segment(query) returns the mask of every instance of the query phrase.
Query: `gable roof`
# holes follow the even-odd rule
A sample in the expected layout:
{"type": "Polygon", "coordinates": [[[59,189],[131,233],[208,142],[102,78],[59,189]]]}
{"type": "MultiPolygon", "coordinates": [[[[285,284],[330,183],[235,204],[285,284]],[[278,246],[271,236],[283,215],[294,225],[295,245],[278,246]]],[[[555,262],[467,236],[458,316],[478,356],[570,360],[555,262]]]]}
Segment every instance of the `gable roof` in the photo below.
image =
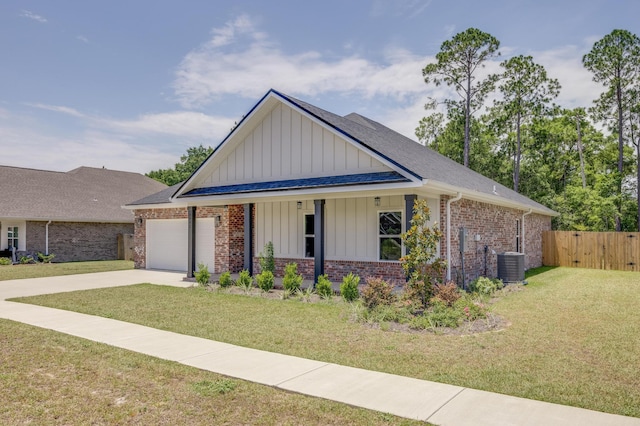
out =
{"type": "Polygon", "coordinates": [[[6,166],[0,166],[0,192],[4,200],[0,205],[0,219],[47,220],[89,222],[101,222],[124,223],[133,222],[133,215],[131,211],[122,208],[123,205],[166,188],[163,184],[138,173],[86,167],[82,167],[66,172],[58,172],[6,166]]]}
{"type": "MultiPolygon", "coordinates": [[[[402,135],[375,121],[355,113],[344,116],[340,116],[303,101],[271,89],[246,115],[188,180],[179,185],[170,198],[174,202],[182,199],[203,196],[238,194],[254,194],[260,192],[288,190],[287,184],[279,180],[254,182],[254,184],[232,185],[224,188],[220,185],[213,185],[206,188],[197,188],[193,186],[200,172],[206,169],[212,158],[221,153],[239,132],[245,132],[249,122],[264,113],[275,101],[284,103],[294,108],[352,142],[361,149],[379,158],[400,176],[404,176],[404,182],[414,188],[418,184],[442,194],[453,195],[461,191],[463,197],[498,204],[549,215],[557,215],[554,211],[466,167],[407,137],[402,135]]],[[[314,179],[308,179],[296,183],[295,189],[316,189],[320,186],[331,190],[330,180],[326,179],[320,183],[314,179]]],[[[358,182],[347,182],[352,185],[358,182]]]]}

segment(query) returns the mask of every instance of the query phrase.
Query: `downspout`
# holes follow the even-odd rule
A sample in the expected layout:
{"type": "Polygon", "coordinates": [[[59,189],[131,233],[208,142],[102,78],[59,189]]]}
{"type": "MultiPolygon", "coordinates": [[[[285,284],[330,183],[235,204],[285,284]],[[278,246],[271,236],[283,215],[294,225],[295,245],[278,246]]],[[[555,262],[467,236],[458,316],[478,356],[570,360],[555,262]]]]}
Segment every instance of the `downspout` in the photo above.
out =
{"type": "Polygon", "coordinates": [[[446,207],[446,239],[447,249],[446,260],[447,264],[446,277],[447,282],[451,281],[451,221],[450,217],[451,215],[451,211],[450,207],[451,203],[458,201],[462,198],[462,193],[458,192],[454,198],[447,200],[446,207]]]}
{"type": "Polygon", "coordinates": [[[52,222],[50,219],[47,224],[45,226],[45,253],[48,257],[49,253],[49,226],[52,222]]]}
{"type": "Polygon", "coordinates": [[[523,213],[522,217],[521,226],[521,253],[525,255],[525,216],[526,216],[532,213],[532,209],[530,208],[527,213],[523,213]]]}

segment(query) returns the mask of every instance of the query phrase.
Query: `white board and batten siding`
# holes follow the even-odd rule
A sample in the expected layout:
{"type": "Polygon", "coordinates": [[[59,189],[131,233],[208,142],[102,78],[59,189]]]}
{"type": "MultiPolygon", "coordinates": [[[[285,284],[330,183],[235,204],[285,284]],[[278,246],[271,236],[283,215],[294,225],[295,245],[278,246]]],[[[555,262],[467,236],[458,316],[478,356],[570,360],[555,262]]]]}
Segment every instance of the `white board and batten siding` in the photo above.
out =
{"type": "Polygon", "coordinates": [[[391,169],[343,138],[286,105],[279,104],[262,120],[244,140],[235,143],[235,147],[223,158],[214,159],[211,173],[196,183],[196,187],[282,180],[313,177],[390,171],[391,169]]]}
{"type": "MultiPolygon", "coordinates": [[[[401,195],[380,197],[380,206],[376,206],[373,197],[329,199],[325,203],[325,259],[330,260],[378,261],[378,213],[386,211],[401,211],[405,220],[404,199],[401,195]]],[[[302,201],[302,208],[298,210],[296,201],[256,203],[256,254],[260,253],[267,242],[272,241],[274,246],[274,256],[282,258],[304,258],[304,215],[314,213],[314,204],[312,200],[302,201]]],[[[439,222],[439,200],[428,198],[428,203],[431,213],[431,223],[439,222]]]]}
{"type": "MultiPolygon", "coordinates": [[[[146,269],[185,271],[188,269],[188,223],[187,219],[148,219],[146,223],[146,269]]],[[[214,271],[215,235],[215,218],[197,218],[196,223],[196,265],[201,263],[207,266],[210,271],[214,271]]]]}

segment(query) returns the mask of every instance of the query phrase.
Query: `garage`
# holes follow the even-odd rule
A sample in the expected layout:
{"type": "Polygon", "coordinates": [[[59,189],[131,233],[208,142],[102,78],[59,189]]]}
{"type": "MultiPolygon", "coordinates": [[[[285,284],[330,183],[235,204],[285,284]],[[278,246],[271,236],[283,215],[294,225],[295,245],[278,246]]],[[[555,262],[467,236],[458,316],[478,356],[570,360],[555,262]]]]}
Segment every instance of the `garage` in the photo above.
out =
{"type": "MultiPolygon", "coordinates": [[[[188,267],[188,219],[149,219],[146,224],[146,268],[151,269],[187,271],[188,267]]],[[[215,221],[216,220],[212,218],[196,219],[196,265],[202,263],[207,266],[210,271],[214,270],[215,221]]]]}

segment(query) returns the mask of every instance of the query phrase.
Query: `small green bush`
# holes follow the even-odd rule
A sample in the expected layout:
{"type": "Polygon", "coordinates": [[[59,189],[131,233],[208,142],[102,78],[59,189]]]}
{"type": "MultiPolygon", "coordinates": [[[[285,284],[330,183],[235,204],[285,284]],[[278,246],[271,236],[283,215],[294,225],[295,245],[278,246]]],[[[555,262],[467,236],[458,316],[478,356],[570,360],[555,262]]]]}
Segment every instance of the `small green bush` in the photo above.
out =
{"type": "Polygon", "coordinates": [[[272,272],[268,270],[264,270],[264,271],[257,275],[256,278],[257,285],[264,293],[269,292],[273,288],[274,284],[274,276],[272,272]]]}
{"type": "Polygon", "coordinates": [[[28,255],[26,256],[21,256],[19,259],[19,263],[22,264],[28,264],[35,263],[35,262],[32,256],[28,255]]]}
{"type": "Polygon", "coordinates": [[[342,283],[340,287],[340,291],[341,295],[345,301],[349,302],[353,302],[359,298],[359,293],[358,286],[360,281],[360,277],[350,272],[347,276],[343,277],[342,283]]]}
{"type": "Polygon", "coordinates": [[[312,286],[308,286],[306,289],[298,288],[296,291],[296,295],[300,301],[306,302],[310,302],[312,296],[315,292],[312,286]]]}
{"type": "Polygon", "coordinates": [[[361,297],[365,306],[370,309],[380,305],[392,305],[397,299],[396,295],[393,292],[393,286],[392,286],[381,278],[367,277],[366,283],[361,292],[361,297]]]}
{"type": "Polygon", "coordinates": [[[259,261],[261,272],[270,271],[272,274],[275,273],[275,269],[274,248],[273,243],[270,241],[265,244],[264,249],[264,254],[261,252],[259,255],[259,261]]]}
{"type": "Polygon", "coordinates": [[[285,290],[289,290],[291,294],[299,290],[302,284],[303,280],[303,276],[298,274],[297,269],[297,263],[293,262],[285,265],[285,271],[283,279],[283,286],[285,290]]]}
{"type": "Polygon", "coordinates": [[[455,302],[453,306],[454,309],[459,312],[464,320],[473,321],[482,318],[486,318],[487,311],[487,307],[481,302],[476,300],[470,295],[466,294],[455,302]]]}
{"type": "Polygon", "coordinates": [[[55,254],[51,253],[47,255],[46,255],[42,253],[37,253],[38,259],[43,263],[51,263],[51,261],[55,258],[55,254]]]}
{"type": "Polygon", "coordinates": [[[410,327],[418,329],[434,329],[438,327],[446,327],[457,328],[464,319],[463,313],[455,308],[449,307],[443,302],[439,300],[434,300],[429,309],[422,315],[414,317],[410,322],[410,327]]]}
{"type": "Polygon", "coordinates": [[[195,273],[195,278],[197,283],[202,286],[206,286],[209,282],[211,275],[209,271],[208,272],[208,267],[202,263],[197,264],[198,268],[198,269],[195,273]]]}
{"type": "Polygon", "coordinates": [[[10,258],[6,257],[0,257],[0,265],[10,265],[12,264],[12,260],[10,258]]]}
{"type": "Polygon", "coordinates": [[[248,270],[242,270],[239,275],[239,277],[237,281],[236,280],[236,285],[243,289],[245,292],[249,292],[253,287],[253,278],[250,274],[248,270]]]}
{"type": "Polygon", "coordinates": [[[232,279],[231,278],[231,274],[228,270],[220,275],[218,282],[220,286],[220,287],[225,288],[230,287],[233,283],[232,279]]]}
{"type": "Polygon", "coordinates": [[[449,282],[445,284],[436,284],[434,287],[434,295],[431,300],[431,304],[435,300],[441,301],[450,307],[460,298],[462,294],[457,286],[454,282],[449,282]]]}
{"type": "Polygon", "coordinates": [[[502,280],[498,279],[492,279],[485,277],[479,277],[471,282],[469,285],[469,291],[472,293],[476,293],[489,296],[493,294],[496,291],[503,288],[503,284],[502,280]]]}
{"type": "Polygon", "coordinates": [[[333,295],[333,290],[331,281],[328,278],[326,274],[319,276],[316,285],[316,291],[319,296],[324,299],[330,299],[333,295]]]}

